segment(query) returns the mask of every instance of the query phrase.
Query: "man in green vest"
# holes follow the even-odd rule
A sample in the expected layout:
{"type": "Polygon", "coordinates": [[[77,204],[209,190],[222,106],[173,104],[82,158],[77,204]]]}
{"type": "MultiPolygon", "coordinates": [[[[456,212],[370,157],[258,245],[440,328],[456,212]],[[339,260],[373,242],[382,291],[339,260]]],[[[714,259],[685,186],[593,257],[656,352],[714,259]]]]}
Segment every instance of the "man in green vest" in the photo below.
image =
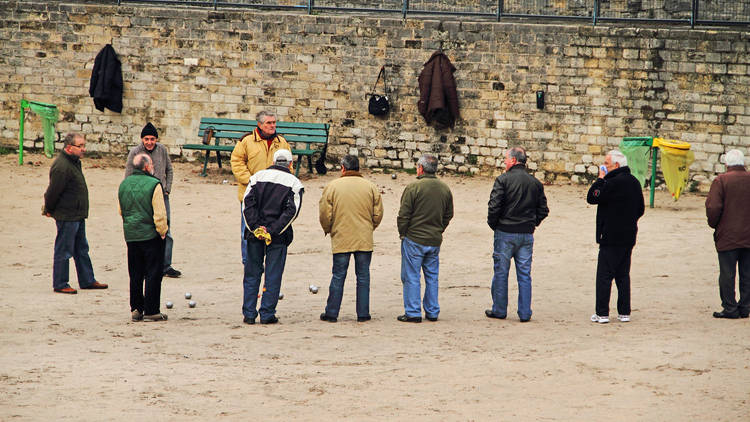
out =
{"type": "Polygon", "coordinates": [[[130,280],[130,294],[131,316],[133,321],[167,321],[167,316],[159,311],[164,256],[165,238],[168,228],[166,211],[161,183],[158,178],[153,176],[154,168],[152,159],[144,152],[133,157],[133,172],[120,185],[118,193],[120,212],[122,216],[124,236],[127,245],[128,265],[130,280]]]}

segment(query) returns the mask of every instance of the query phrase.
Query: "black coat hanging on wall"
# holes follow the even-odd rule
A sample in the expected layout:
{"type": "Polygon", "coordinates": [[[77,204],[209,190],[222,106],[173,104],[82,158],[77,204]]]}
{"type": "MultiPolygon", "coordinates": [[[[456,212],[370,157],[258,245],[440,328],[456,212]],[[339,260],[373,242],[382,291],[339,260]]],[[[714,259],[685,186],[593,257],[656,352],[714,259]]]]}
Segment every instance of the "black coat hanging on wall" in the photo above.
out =
{"type": "Polygon", "coordinates": [[[121,64],[114,49],[111,44],[107,44],[96,56],[90,82],[89,95],[93,97],[95,106],[97,110],[102,111],[106,108],[118,113],[122,111],[123,105],[122,101],[123,87],[121,64]]]}

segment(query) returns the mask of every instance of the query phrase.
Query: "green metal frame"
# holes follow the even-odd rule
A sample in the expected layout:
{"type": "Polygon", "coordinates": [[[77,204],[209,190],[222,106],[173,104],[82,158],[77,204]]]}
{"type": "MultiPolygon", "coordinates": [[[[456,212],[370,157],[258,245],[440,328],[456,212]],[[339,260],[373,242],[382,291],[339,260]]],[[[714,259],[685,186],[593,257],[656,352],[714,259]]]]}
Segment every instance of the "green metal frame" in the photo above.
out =
{"type": "Polygon", "coordinates": [[[650,189],[649,208],[654,208],[655,184],[656,171],[658,152],[658,148],[653,147],[653,137],[624,137],[622,142],[632,146],[647,146],[651,147],[652,161],[650,189]]]}

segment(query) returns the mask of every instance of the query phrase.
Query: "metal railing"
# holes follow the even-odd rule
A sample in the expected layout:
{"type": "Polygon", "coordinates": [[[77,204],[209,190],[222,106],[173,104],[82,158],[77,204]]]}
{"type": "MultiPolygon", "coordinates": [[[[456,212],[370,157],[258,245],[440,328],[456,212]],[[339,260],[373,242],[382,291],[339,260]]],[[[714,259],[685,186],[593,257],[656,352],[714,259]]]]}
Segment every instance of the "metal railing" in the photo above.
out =
{"type": "Polygon", "coordinates": [[[234,0],[227,1],[210,0],[117,0],[117,4],[128,3],[140,3],[211,7],[216,11],[219,7],[288,10],[297,10],[311,14],[323,12],[354,12],[400,14],[402,18],[433,15],[462,17],[467,16],[497,20],[510,19],[564,20],[587,21],[594,25],[605,22],[633,22],[688,25],[692,28],[698,25],[729,26],[750,26],[750,0],[642,0],[637,2],[625,0],[567,0],[551,2],[547,0],[492,0],[440,2],[425,0],[350,0],[234,0]]]}

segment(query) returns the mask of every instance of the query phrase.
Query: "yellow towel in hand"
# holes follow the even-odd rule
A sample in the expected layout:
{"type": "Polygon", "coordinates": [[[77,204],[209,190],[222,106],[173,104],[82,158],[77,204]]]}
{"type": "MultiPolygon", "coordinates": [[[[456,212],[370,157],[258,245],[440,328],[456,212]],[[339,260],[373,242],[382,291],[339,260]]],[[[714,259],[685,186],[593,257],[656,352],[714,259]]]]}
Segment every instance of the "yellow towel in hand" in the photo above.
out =
{"type": "Polygon", "coordinates": [[[265,228],[266,227],[260,227],[256,228],[253,232],[254,235],[257,239],[266,241],[265,242],[267,246],[268,245],[272,242],[270,233],[267,232],[265,228]]]}

